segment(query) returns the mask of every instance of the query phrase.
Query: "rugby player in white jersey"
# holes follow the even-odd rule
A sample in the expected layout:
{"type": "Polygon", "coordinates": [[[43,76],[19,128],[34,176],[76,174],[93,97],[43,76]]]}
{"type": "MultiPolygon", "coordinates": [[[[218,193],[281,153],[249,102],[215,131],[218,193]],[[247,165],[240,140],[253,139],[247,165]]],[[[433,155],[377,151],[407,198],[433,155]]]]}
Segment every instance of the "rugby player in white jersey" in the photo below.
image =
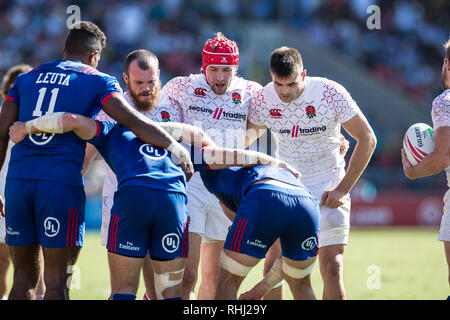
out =
{"type": "MultiPolygon", "coordinates": [[[[10,257],[8,247],[5,242],[6,234],[6,227],[4,215],[4,208],[0,208],[0,299],[6,299],[7,280],[8,276],[7,273],[10,263],[10,257]]],[[[2,101],[7,95],[9,90],[13,85],[16,79],[19,74],[27,72],[33,68],[26,64],[18,64],[8,69],[2,80],[1,95],[2,101]]],[[[10,156],[10,150],[13,145],[12,141],[9,141],[8,147],[3,167],[0,172],[0,195],[4,200],[6,178],[10,156]]],[[[42,300],[44,296],[45,288],[43,280],[43,268],[41,267],[41,272],[36,289],[34,293],[34,299],[38,300],[42,300]]],[[[42,251],[39,255],[39,259],[38,263],[42,266],[43,260],[42,251]]]]}
{"type": "MultiPolygon", "coordinates": [[[[144,115],[154,121],[161,122],[181,122],[181,113],[176,105],[172,103],[166,96],[160,94],[161,89],[159,63],[158,58],[150,51],[141,49],[131,52],[127,57],[125,63],[125,71],[123,75],[124,82],[126,83],[127,89],[124,96],[128,103],[144,115]]],[[[104,182],[102,194],[102,214],[101,241],[102,245],[106,245],[112,205],[113,205],[114,194],[117,189],[117,181],[116,176],[112,170],[108,167],[104,182]]],[[[156,300],[156,295],[154,290],[153,271],[149,255],[147,254],[143,267],[143,276],[146,288],[146,292],[144,296],[144,300],[156,300]]],[[[87,171],[90,163],[97,153],[97,151],[91,144],[87,144],[85,163],[83,170],[83,174],[87,171]]],[[[114,121],[105,113],[102,110],[97,117],[98,120],[107,121],[114,121]]]]}
{"type": "MultiPolygon", "coordinates": [[[[448,187],[450,188],[450,38],[445,44],[446,51],[442,68],[442,87],[444,92],[434,99],[432,106],[431,115],[433,123],[434,133],[434,142],[435,146],[434,151],[424,158],[419,164],[412,166],[406,158],[404,150],[401,151],[403,168],[405,174],[409,179],[413,179],[433,175],[445,170],[447,175],[448,187]]],[[[446,258],[448,266],[448,280],[450,285],[450,189],[444,194],[444,213],[442,217],[438,240],[443,241],[446,258]]],[[[449,295],[447,299],[450,299],[449,295]]]]}
{"type": "MultiPolygon", "coordinates": [[[[252,94],[261,88],[259,84],[249,81],[237,76],[239,57],[239,51],[236,43],[228,39],[221,33],[217,33],[216,37],[207,41],[203,47],[201,73],[172,79],[162,88],[162,93],[167,95],[181,107],[183,114],[183,122],[202,128],[220,147],[244,149],[245,137],[249,107],[252,94]]],[[[196,172],[188,184],[188,209],[190,218],[189,235],[189,254],[183,280],[183,299],[194,299],[193,291],[197,280],[197,272],[201,255],[201,273],[202,279],[197,298],[202,300],[214,298],[220,259],[220,255],[231,221],[225,216],[217,198],[208,192],[201,181],[200,175],[196,172]]]]}
{"type": "Polygon", "coordinates": [[[267,129],[271,131],[278,147],[276,156],[294,166],[302,175],[302,182],[321,203],[321,214],[319,240],[319,254],[320,270],[324,284],[323,299],[345,299],[345,290],[343,280],[343,255],[348,240],[350,216],[350,202],[349,193],[367,165],[376,146],[376,138],[367,120],[347,91],[339,84],[325,78],[307,77],[300,54],[296,49],[281,46],[271,54],[269,70],[273,81],[255,94],[250,107],[247,144],[251,143],[267,129]],[[357,142],[346,171],[344,158],[340,152],[341,140],[341,125],[357,142]]]}

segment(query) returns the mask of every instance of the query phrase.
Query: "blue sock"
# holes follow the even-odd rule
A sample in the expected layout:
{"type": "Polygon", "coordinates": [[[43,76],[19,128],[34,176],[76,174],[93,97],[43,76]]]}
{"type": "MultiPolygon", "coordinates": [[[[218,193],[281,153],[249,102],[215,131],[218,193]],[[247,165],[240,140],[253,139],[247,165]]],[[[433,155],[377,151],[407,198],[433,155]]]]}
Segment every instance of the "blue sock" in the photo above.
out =
{"type": "Polygon", "coordinates": [[[115,294],[112,296],[112,300],[135,300],[136,298],[136,296],[131,294],[115,294]]]}
{"type": "Polygon", "coordinates": [[[172,298],[167,298],[163,300],[182,300],[182,298],[180,297],[174,297],[172,298]]]}

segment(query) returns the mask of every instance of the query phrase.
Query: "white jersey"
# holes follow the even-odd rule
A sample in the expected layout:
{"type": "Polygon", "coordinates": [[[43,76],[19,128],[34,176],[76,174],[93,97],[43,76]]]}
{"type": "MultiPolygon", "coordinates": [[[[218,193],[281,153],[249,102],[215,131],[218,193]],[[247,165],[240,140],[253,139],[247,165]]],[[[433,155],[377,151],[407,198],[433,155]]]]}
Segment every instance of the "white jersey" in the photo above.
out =
{"type": "Polygon", "coordinates": [[[306,77],[304,91],[300,97],[289,103],[282,102],[275,90],[273,82],[269,83],[261,90],[256,93],[253,97],[249,115],[249,121],[257,125],[264,125],[272,132],[278,148],[276,153],[277,157],[294,166],[302,175],[302,182],[307,186],[323,180],[330,176],[330,172],[337,172],[341,176],[345,169],[345,159],[340,153],[341,142],[340,137],[341,124],[349,120],[359,112],[359,108],[346,89],[337,83],[328,79],[319,77],[306,77]]]}
{"type": "MultiPolygon", "coordinates": [[[[244,149],[245,145],[245,139],[249,109],[252,95],[258,90],[263,87],[257,83],[235,76],[226,92],[222,95],[215,94],[207,82],[204,74],[191,74],[190,76],[182,77],[177,77],[171,80],[163,87],[162,91],[176,102],[182,110],[183,114],[183,122],[189,124],[202,128],[213,140],[218,145],[223,147],[244,149]]],[[[190,186],[202,186],[203,184],[198,173],[195,173],[189,183],[190,186]]]]}
{"type": "MultiPolygon", "coordinates": [[[[180,108],[169,97],[165,95],[161,92],[158,100],[158,104],[151,110],[144,112],[140,112],[145,116],[154,121],[159,122],[182,122],[182,113],[180,108]]],[[[108,167],[104,182],[102,195],[105,197],[113,197],[118,185],[117,179],[115,174],[110,167],[108,167]]],[[[115,121],[107,115],[104,111],[100,111],[96,118],[97,120],[106,121],[115,121]]],[[[127,91],[124,95],[125,98],[130,105],[134,107],[134,103],[127,91]]]]}
{"type": "MultiPolygon", "coordinates": [[[[433,124],[434,131],[439,127],[450,126],[450,89],[448,89],[433,100],[431,115],[433,124]]],[[[450,189],[450,166],[446,168],[446,171],[448,186],[450,189]]]]}

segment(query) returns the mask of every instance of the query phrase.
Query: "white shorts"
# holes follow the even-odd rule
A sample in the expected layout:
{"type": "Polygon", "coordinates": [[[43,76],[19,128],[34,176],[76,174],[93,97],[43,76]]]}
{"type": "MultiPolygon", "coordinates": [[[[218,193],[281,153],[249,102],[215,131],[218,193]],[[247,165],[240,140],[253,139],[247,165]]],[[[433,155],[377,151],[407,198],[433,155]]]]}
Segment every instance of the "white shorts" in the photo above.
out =
{"type": "Polygon", "coordinates": [[[187,190],[188,198],[187,208],[190,219],[189,232],[197,233],[203,237],[204,241],[225,241],[228,231],[228,230],[232,223],[232,221],[226,217],[221,207],[218,199],[213,194],[209,193],[203,185],[194,184],[196,185],[189,185],[187,190]]]}
{"type": "Polygon", "coordinates": [[[443,215],[441,221],[440,229],[439,231],[438,240],[442,241],[446,241],[450,242],[450,189],[449,189],[444,196],[444,206],[443,215]]]}
{"type": "MultiPolygon", "coordinates": [[[[320,217],[319,240],[318,238],[319,247],[327,246],[337,244],[347,244],[349,235],[350,225],[350,213],[351,201],[349,197],[343,205],[337,208],[331,208],[320,206],[320,217]]],[[[331,179],[322,180],[309,185],[305,183],[305,185],[320,202],[322,196],[325,191],[329,191],[335,188],[342,179],[345,172],[336,169],[331,175],[331,179]]]]}
{"type": "Polygon", "coordinates": [[[102,215],[101,236],[101,245],[106,246],[107,242],[109,225],[111,213],[112,205],[113,207],[114,197],[108,196],[103,196],[102,199],[102,215]]]}

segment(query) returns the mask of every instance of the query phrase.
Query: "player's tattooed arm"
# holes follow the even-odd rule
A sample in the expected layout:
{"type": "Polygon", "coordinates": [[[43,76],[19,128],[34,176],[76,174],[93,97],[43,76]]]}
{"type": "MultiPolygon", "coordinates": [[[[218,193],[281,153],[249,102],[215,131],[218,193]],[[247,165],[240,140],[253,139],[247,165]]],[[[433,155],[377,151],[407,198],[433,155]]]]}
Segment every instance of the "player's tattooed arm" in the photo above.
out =
{"type": "Polygon", "coordinates": [[[177,140],[186,144],[196,147],[216,146],[215,142],[201,129],[197,127],[188,124],[173,122],[168,122],[164,123],[160,123],[161,127],[177,140]]]}

